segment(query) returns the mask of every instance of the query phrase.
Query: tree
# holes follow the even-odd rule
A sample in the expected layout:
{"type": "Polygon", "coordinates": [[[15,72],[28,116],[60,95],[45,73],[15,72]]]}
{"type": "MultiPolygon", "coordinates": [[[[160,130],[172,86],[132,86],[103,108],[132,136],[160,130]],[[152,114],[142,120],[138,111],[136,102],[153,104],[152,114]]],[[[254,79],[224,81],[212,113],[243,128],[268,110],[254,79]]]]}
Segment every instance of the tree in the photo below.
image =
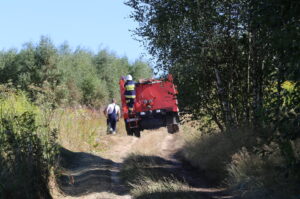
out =
{"type": "Polygon", "coordinates": [[[136,60],[130,68],[130,73],[133,77],[136,80],[148,78],[151,78],[153,74],[153,72],[151,68],[150,68],[148,64],[140,60],[136,60]]]}
{"type": "Polygon", "coordinates": [[[157,69],[173,73],[179,89],[179,104],[182,111],[192,115],[196,119],[207,116],[218,125],[221,130],[245,126],[260,128],[263,124],[265,101],[271,93],[265,92],[271,89],[279,77],[277,89],[280,94],[280,86],[289,75],[295,76],[292,71],[298,74],[299,63],[297,53],[298,45],[295,39],[300,37],[297,28],[299,24],[299,3],[293,1],[269,0],[261,1],[227,0],[223,1],[213,0],[206,1],[202,0],[185,0],[181,1],[171,0],[129,0],[126,4],[134,9],[131,17],[140,24],[134,33],[144,40],[144,44],[152,55],[157,57],[158,61],[157,69]],[[284,35],[285,41],[278,42],[279,35],[284,35]],[[287,52],[292,55],[287,63],[287,52]],[[279,19],[282,23],[275,23],[279,19]],[[291,46],[282,45],[286,43],[291,46]],[[279,14],[274,17],[274,13],[279,14]]]}

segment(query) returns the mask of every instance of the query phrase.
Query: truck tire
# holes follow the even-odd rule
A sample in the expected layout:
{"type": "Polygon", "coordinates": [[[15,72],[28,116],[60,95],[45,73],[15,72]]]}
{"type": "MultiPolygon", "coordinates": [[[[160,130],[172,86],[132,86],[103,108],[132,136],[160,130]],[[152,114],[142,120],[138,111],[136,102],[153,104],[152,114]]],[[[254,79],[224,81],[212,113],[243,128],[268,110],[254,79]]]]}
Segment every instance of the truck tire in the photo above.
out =
{"type": "Polygon", "coordinates": [[[172,114],[167,116],[166,120],[168,133],[172,134],[175,133],[179,132],[179,118],[178,113],[174,114],[174,113],[172,114]]]}
{"type": "Polygon", "coordinates": [[[134,132],[135,137],[141,138],[140,137],[140,130],[139,129],[135,129],[134,132]]]}
{"type": "Polygon", "coordinates": [[[131,128],[130,130],[129,124],[125,121],[127,120],[124,120],[127,134],[129,136],[133,136],[133,132],[131,128]]]}
{"type": "Polygon", "coordinates": [[[169,124],[171,125],[167,125],[167,127],[168,133],[173,134],[179,132],[179,128],[178,124],[169,124]]]}

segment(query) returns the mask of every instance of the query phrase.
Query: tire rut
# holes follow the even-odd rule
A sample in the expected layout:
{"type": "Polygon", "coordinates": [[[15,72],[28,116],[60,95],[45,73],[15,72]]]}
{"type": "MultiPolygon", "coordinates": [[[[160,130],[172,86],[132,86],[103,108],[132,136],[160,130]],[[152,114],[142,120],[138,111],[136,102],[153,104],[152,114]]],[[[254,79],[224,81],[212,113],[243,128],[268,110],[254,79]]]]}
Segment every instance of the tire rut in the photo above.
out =
{"type": "Polygon", "coordinates": [[[209,185],[201,173],[184,161],[178,156],[178,152],[184,144],[182,137],[177,134],[168,134],[164,131],[159,130],[143,133],[142,138],[137,138],[130,136],[124,136],[118,135],[105,137],[111,145],[110,149],[104,152],[95,154],[80,152],[73,152],[63,148],[61,152],[62,158],[60,164],[63,169],[56,183],[60,190],[53,198],[72,198],[95,199],[129,199],[133,198],[129,194],[129,189],[124,185],[120,179],[120,171],[123,165],[124,159],[132,152],[139,154],[151,155],[160,159],[163,166],[169,172],[176,177],[180,179],[190,187],[192,191],[200,193],[201,198],[233,198],[226,193],[225,189],[219,188],[209,185]]]}

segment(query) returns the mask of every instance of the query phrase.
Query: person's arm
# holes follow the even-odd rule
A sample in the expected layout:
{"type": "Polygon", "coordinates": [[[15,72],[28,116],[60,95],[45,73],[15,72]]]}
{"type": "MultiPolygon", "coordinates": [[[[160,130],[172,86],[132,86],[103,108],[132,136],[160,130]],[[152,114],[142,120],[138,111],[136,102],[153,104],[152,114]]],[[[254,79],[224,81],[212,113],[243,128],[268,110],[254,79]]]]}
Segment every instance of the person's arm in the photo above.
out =
{"type": "Polygon", "coordinates": [[[105,116],[106,118],[107,116],[107,110],[108,106],[106,107],[105,108],[103,112],[103,113],[105,116]]]}

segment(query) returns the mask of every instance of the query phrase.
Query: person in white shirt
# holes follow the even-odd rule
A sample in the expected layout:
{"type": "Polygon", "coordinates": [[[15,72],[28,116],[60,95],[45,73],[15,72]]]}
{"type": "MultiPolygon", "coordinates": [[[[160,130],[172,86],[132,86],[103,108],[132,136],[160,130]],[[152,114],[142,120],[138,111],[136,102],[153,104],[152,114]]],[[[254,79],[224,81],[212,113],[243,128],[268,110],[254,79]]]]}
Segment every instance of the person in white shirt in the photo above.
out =
{"type": "Polygon", "coordinates": [[[118,119],[119,121],[120,113],[120,107],[116,104],[116,100],[113,98],[111,102],[113,102],[112,103],[108,105],[104,111],[104,113],[107,119],[107,123],[109,130],[110,133],[115,134],[116,132],[116,126],[118,119]]]}

